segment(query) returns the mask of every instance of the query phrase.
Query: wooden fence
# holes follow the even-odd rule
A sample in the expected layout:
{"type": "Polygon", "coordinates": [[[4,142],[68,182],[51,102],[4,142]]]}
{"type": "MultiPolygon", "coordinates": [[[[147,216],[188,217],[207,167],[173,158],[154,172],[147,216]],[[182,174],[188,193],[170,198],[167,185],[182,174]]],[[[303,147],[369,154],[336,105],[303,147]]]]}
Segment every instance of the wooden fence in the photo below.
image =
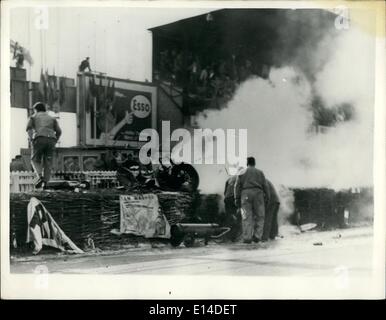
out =
{"type": "MultiPolygon", "coordinates": [[[[113,188],[119,186],[119,183],[116,177],[116,171],[86,171],[82,172],[55,172],[52,176],[52,180],[61,180],[88,181],[93,189],[108,188],[113,188]]],[[[34,192],[34,183],[36,180],[36,176],[32,171],[27,171],[21,172],[17,171],[15,172],[11,172],[10,177],[10,193],[30,192],[34,192]]]]}

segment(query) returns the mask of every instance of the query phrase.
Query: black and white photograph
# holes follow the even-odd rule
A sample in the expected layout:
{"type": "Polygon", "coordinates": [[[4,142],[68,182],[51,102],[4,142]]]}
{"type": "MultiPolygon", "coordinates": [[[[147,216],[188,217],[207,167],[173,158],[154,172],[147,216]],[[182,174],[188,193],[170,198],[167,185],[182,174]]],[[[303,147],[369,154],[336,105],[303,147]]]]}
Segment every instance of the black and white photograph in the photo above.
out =
{"type": "MultiPolygon", "coordinates": [[[[142,299],[385,299],[385,6],[383,2],[257,1],[6,1],[1,2],[1,294],[3,298],[72,299],[82,298],[142,299]]],[[[148,314],[167,312],[158,306],[148,314]]]]}

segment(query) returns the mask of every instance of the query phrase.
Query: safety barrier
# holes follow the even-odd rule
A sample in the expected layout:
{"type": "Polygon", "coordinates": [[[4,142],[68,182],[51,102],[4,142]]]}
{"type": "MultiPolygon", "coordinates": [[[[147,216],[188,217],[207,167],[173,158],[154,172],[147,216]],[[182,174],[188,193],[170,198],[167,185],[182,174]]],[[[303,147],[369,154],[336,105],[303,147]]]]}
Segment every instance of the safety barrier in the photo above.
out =
{"type": "MultiPolygon", "coordinates": [[[[56,172],[52,174],[52,180],[63,180],[84,181],[88,181],[92,189],[109,188],[113,188],[119,186],[119,183],[116,176],[116,171],[80,171],[76,172],[56,172]]],[[[28,171],[18,171],[10,173],[10,193],[30,192],[34,191],[34,183],[36,180],[36,176],[34,172],[28,171]]]]}
{"type": "MultiPolygon", "coordinates": [[[[85,192],[60,191],[20,193],[10,193],[10,242],[11,250],[29,251],[26,241],[27,229],[27,206],[32,196],[40,200],[60,227],[73,242],[82,249],[90,242],[101,249],[119,247],[123,245],[137,243],[144,240],[139,237],[127,235],[119,236],[112,234],[111,230],[120,228],[120,195],[138,195],[143,191],[115,190],[95,190],[89,190],[85,192]]],[[[180,222],[184,219],[193,220],[196,199],[199,195],[186,192],[168,192],[157,190],[147,191],[157,195],[161,211],[165,216],[170,225],[180,222]]]]}

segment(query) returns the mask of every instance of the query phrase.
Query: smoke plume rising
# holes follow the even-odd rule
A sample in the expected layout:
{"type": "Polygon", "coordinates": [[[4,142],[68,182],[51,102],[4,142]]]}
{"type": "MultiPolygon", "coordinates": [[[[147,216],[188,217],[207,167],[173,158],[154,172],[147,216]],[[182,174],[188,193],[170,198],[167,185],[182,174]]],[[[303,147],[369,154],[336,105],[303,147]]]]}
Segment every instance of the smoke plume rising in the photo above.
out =
{"type": "MultiPolygon", "coordinates": [[[[272,68],[268,79],[253,77],[241,84],[227,107],[221,110],[210,110],[198,116],[198,123],[201,128],[244,128],[248,129],[248,154],[256,158],[257,165],[276,186],[299,187],[327,187],[337,189],[360,186],[372,186],[372,162],[374,86],[374,39],[351,23],[350,28],[336,35],[326,34],[318,43],[314,51],[304,48],[309,55],[305,68],[299,68],[300,58],[296,57],[277,68],[272,68]],[[354,115],[350,118],[336,120],[324,133],[318,134],[312,129],[315,122],[315,107],[313,103],[317,95],[327,110],[335,110],[343,104],[352,106],[354,115]],[[329,47],[322,50],[323,60],[317,49],[321,45],[329,47]],[[330,53],[326,59],[326,52],[330,53]]],[[[227,174],[224,166],[197,166],[201,178],[200,187],[203,192],[222,194],[227,174]]]]}

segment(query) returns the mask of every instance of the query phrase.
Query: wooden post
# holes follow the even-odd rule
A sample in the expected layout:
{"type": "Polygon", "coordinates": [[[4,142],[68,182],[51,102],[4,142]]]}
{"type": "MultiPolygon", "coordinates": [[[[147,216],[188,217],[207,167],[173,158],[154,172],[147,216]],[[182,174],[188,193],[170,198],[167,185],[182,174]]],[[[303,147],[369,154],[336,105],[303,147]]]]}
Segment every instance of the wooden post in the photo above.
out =
{"type": "MultiPolygon", "coordinates": [[[[32,105],[33,101],[32,96],[32,90],[33,92],[32,86],[32,82],[30,81],[28,81],[28,111],[27,109],[28,118],[32,116],[33,112],[32,105]]],[[[31,151],[32,143],[28,137],[28,147],[31,151]]]]}
{"type": "Polygon", "coordinates": [[[97,100],[95,96],[94,98],[94,102],[93,107],[94,111],[93,118],[92,120],[94,125],[93,128],[93,139],[94,137],[93,141],[94,146],[96,146],[96,136],[97,132],[96,127],[96,120],[97,104],[97,100]]]}
{"type": "MultiPolygon", "coordinates": [[[[104,144],[106,147],[108,142],[108,138],[107,121],[107,112],[109,112],[110,105],[106,106],[107,96],[107,92],[108,88],[106,87],[107,89],[104,91],[106,92],[105,99],[105,107],[107,107],[105,111],[106,111],[105,118],[105,139],[104,144]]],[[[105,74],[106,85],[107,87],[108,82],[107,77],[105,74]]]]}
{"type": "Polygon", "coordinates": [[[82,117],[83,119],[82,114],[80,109],[81,101],[80,103],[81,97],[81,90],[82,74],[81,76],[78,72],[77,76],[76,93],[77,100],[76,98],[76,110],[77,118],[76,116],[77,124],[77,141],[78,145],[82,145],[83,143],[82,133],[81,131],[82,117]]]}

